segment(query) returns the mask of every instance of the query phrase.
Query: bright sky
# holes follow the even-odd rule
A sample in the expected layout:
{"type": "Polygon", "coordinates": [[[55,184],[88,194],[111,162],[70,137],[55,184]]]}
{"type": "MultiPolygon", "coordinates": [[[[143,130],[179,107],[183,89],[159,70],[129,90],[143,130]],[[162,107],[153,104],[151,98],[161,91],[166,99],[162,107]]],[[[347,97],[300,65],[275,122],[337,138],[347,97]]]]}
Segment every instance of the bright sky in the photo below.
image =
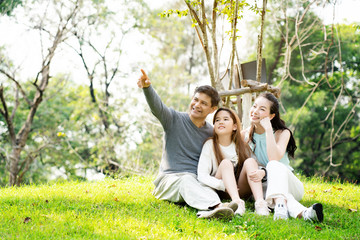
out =
{"type": "MultiPolygon", "coordinates": [[[[347,24],[356,22],[360,25],[360,16],[359,12],[360,8],[360,0],[337,0],[337,2],[335,10],[335,17],[334,22],[337,23],[347,23],[347,24]]],[[[318,13],[324,20],[325,24],[331,24],[333,20],[333,8],[329,5],[325,10],[325,11],[321,9],[318,13]]]]}
{"type": "MultiPolygon", "coordinates": [[[[39,42],[38,33],[27,31],[24,25],[15,23],[3,15],[0,19],[0,45],[6,45],[10,57],[15,61],[17,65],[21,65],[24,73],[29,77],[35,77],[42,59],[35,60],[35,56],[39,56],[39,42]]],[[[356,22],[360,24],[360,15],[358,12],[360,8],[360,0],[338,0],[335,15],[335,23],[349,23],[356,22]]],[[[126,62],[129,63],[134,63],[140,60],[141,62],[146,63],[151,62],[151,60],[147,54],[142,54],[155,48],[153,46],[149,47],[139,44],[139,35],[132,35],[132,39],[126,39],[123,45],[130,46],[126,48],[131,50],[126,62]]],[[[53,70],[60,72],[69,71],[69,66],[75,66],[74,69],[82,68],[82,66],[76,66],[79,62],[76,55],[68,58],[69,52],[62,51],[55,62],[53,70]]],[[[324,20],[328,24],[332,23],[333,17],[333,11],[332,7],[327,7],[325,11],[320,7],[318,13],[324,20]]],[[[164,4],[166,4],[171,0],[156,1],[150,0],[145,0],[154,8],[160,7],[164,4]]],[[[81,73],[74,77],[78,79],[85,73],[81,73]]],[[[168,8],[166,5],[164,11],[168,8]]],[[[186,8],[184,4],[184,9],[186,8]]]]}

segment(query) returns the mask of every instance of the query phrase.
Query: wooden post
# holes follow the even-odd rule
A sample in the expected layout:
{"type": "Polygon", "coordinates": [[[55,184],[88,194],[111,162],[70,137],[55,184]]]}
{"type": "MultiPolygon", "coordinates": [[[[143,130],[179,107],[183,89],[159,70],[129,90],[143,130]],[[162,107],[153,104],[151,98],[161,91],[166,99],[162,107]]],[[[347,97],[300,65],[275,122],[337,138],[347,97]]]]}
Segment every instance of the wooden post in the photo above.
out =
{"type": "MultiPolygon", "coordinates": [[[[234,84],[236,89],[237,89],[241,88],[241,84],[240,81],[242,80],[240,76],[238,65],[235,65],[235,77],[234,81],[235,80],[234,84]]],[[[241,104],[242,100],[241,101],[241,96],[236,96],[237,98],[236,103],[237,101],[237,109],[239,118],[242,119],[242,108],[241,104]]]]}
{"type": "Polygon", "coordinates": [[[249,117],[250,107],[251,109],[252,103],[252,93],[244,93],[242,97],[242,110],[243,114],[242,119],[242,129],[246,129],[246,128],[250,127],[251,123],[249,117]]]}

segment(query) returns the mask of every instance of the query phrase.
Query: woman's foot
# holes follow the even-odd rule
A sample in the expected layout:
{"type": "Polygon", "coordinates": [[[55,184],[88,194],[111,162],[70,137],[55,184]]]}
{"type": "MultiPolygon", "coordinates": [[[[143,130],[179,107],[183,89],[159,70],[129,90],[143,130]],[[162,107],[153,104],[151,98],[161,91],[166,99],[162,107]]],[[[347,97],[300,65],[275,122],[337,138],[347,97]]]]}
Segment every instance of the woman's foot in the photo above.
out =
{"type": "Polygon", "coordinates": [[[265,200],[262,199],[255,202],[255,210],[256,214],[263,216],[268,216],[270,211],[269,210],[267,203],[265,200]]]}
{"type": "Polygon", "coordinates": [[[312,221],[317,222],[322,222],[323,220],[323,207],[321,203],[315,203],[310,207],[306,209],[302,212],[302,216],[304,220],[312,221]]]}
{"type": "Polygon", "coordinates": [[[287,220],[288,218],[288,211],[286,203],[284,199],[280,199],[276,201],[274,213],[274,220],[282,219],[287,220]]]}

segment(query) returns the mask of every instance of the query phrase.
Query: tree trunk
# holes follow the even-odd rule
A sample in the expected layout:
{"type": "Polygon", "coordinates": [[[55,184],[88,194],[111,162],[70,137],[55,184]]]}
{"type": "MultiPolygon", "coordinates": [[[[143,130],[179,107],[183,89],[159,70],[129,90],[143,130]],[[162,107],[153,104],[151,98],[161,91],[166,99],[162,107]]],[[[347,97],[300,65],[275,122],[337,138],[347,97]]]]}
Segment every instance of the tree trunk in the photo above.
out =
{"type": "Polygon", "coordinates": [[[257,72],[256,81],[260,82],[261,80],[262,59],[262,53],[263,35],[264,26],[265,16],[266,10],[267,0],[263,0],[263,8],[261,14],[261,28],[260,35],[258,36],[258,40],[257,59],[257,72]]]}
{"type": "Polygon", "coordinates": [[[17,181],[19,172],[19,164],[21,151],[22,151],[20,147],[16,145],[17,146],[13,146],[12,151],[10,155],[10,167],[9,186],[19,185],[19,182],[17,181]]]}

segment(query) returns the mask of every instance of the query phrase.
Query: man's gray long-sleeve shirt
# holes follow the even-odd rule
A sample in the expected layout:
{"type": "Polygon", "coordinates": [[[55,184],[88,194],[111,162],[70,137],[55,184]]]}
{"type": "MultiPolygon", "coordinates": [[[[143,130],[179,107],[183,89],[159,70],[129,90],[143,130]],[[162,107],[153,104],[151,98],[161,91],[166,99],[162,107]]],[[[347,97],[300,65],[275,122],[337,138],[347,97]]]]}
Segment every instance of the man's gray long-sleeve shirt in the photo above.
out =
{"type": "Polygon", "coordinates": [[[143,89],[146,99],[154,116],[159,120],[162,125],[165,132],[165,145],[160,167],[160,173],[180,173],[185,172],[197,174],[197,167],[203,144],[205,140],[213,135],[213,127],[207,122],[203,127],[199,128],[192,122],[188,114],[184,112],[179,112],[167,107],[161,100],[151,85],[149,87],[143,89]]]}

